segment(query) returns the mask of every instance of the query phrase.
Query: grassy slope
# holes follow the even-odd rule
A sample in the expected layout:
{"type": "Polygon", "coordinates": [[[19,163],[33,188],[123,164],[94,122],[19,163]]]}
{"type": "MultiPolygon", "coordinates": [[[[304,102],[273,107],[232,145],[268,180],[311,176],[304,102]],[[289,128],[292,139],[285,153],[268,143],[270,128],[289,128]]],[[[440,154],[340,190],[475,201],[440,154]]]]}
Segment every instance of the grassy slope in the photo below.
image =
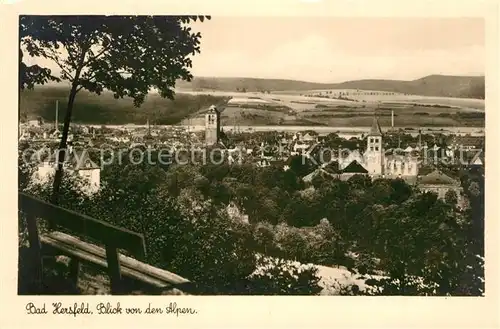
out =
{"type": "Polygon", "coordinates": [[[390,80],[360,80],[329,84],[325,83],[314,83],[301,81],[277,79],[235,78],[224,78],[202,77],[194,78],[192,82],[178,81],[178,87],[193,90],[203,89],[223,91],[233,91],[245,89],[247,92],[254,91],[275,91],[298,90],[333,89],[355,89],[387,91],[429,96],[453,97],[476,98],[484,98],[484,76],[454,76],[433,75],[412,81],[390,80]]]}

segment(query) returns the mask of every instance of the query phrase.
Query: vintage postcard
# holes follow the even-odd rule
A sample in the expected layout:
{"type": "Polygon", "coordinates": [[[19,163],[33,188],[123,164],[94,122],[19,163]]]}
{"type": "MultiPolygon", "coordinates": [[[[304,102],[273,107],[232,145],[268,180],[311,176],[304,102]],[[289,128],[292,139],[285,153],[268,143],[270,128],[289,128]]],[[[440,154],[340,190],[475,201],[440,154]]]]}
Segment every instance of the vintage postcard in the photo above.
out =
{"type": "Polygon", "coordinates": [[[9,189],[9,230],[9,264],[4,265],[10,290],[1,293],[10,311],[2,322],[13,328],[36,323],[47,327],[92,324],[193,326],[197,325],[244,326],[290,326],[409,326],[420,319],[422,326],[456,326],[458,318],[469,316],[460,325],[489,326],[495,325],[497,259],[497,228],[493,198],[491,167],[495,169],[498,75],[498,6],[493,3],[456,2],[456,8],[420,3],[363,3],[364,9],[345,3],[312,2],[242,3],[242,8],[215,1],[211,6],[163,5],[123,8],[87,3],[86,8],[28,3],[6,4],[9,27],[19,32],[6,38],[9,71],[1,83],[9,96],[7,136],[18,151],[5,159],[11,168],[17,154],[17,177],[11,169],[9,189]],[[475,322],[473,312],[489,313],[475,322]]]}

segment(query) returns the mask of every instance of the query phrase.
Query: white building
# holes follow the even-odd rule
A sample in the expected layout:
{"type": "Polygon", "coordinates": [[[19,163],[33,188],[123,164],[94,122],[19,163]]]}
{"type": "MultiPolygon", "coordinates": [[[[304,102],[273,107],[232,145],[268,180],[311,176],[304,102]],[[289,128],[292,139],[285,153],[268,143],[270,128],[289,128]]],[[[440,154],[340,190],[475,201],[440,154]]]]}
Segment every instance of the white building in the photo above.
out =
{"type": "Polygon", "coordinates": [[[38,120],[30,120],[27,122],[29,127],[40,127],[41,125],[41,124],[40,120],[36,119],[38,120]]]}
{"type": "Polygon", "coordinates": [[[358,164],[365,168],[368,173],[366,173],[372,177],[400,178],[415,177],[418,175],[418,159],[402,149],[404,155],[400,155],[395,152],[391,154],[386,154],[383,145],[383,135],[380,126],[376,117],[374,117],[373,123],[369,133],[367,135],[367,148],[363,155],[357,150],[351,151],[346,151],[346,154],[340,155],[338,159],[340,169],[344,169],[355,161],[358,164]]]}
{"type": "MultiPolygon", "coordinates": [[[[66,160],[63,165],[66,172],[71,173],[75,172],[84,179],[85,185],[83,188],[86,193],[94,193],[98,191],[100,187],[100,167],[90,159],[86,150],[79,152],[69,150],[70,154],[66,158],[66,160]]],[[[56,152],[49,156],[40,163],[35,174],[34,180],[39,183],[44,183],[49,181],[54,176],[57,166],[57,157],[58,153],[56,152]]]]}

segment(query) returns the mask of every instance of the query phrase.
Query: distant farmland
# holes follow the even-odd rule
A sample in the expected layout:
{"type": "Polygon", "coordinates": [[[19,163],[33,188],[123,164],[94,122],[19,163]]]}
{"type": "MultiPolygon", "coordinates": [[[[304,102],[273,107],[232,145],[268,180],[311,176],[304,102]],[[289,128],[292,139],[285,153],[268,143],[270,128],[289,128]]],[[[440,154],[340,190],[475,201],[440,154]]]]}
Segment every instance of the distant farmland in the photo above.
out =
{"type": "MultiPolygon", "coordinates": [[[[286,93],[265,93],[211,92],[212,95],[232,97],[222,114],[222,123],[230,125],[287,125],[291,124],[300,125],[355,126],[370,126],[375,112],[382,125],[391,126],[391,111],[395,111],[395,127],[418,126],[461,126],[484,127],[484,100],[446,98],[393,94],[368,91],[370,97],[363,99],[354,99],[360,95],[347,94],[347,90],[340,91],[344,96],[349,95],[354,98],[350,100],[334,98],[339,96],[324,90],[320,93],[316,91],[290,91],[286,93]]],[[[202,124],[204,119],[200,117],[195,121],[191,120],[191,124],[202,124]]],[[[198,92],[188,92],[194,95],[198,92]]]]}
{"type": "MultiPolygon", "coordinates": [[[[256,125],[363,126],[370,125],[374,112],[378,115],[382,125],[390,126],[390,113],[394,110],[396,127],[416,126],[459,126],[484,127],[484,100],[443,97],[431,97],[372,91],[354,91],[346,90],[314,90],[296,91],[292,90],[281,93],[206,91],[201,92],[191,91],[178,92],[174,101],[161,98],[159,95],[151,94],[140,108],[135,108],[131,99],[116,99],[108,92],[99,96],[84,92],[78,93],[76,101],[73,122],[91,124],[144,124],[149,120],[153,124],[175,124],[179,123],[195,125],[203,124],[203,114],[210,105],[218,105],[222,112],[222,124],[232,126],[236,125],[249,126],[256,125]]],[[[25,119],[40,116],[49,122],[55,119],[55,101],[59,100],[59,119],[64,119],[68,91],[64,88],[46,87],[38,87],[34,90],[21,92],[21,118],[25,119]]]]}

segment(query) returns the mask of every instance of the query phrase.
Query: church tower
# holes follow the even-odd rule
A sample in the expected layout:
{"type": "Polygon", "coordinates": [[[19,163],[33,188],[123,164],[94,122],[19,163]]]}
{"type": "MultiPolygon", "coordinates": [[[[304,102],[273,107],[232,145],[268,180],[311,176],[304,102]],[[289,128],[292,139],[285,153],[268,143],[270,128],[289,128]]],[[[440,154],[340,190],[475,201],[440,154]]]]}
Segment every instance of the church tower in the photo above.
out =
{"type": "Polygon", "coordinates": [[[205,116],[205,141],[206,145],[213,145],[219,142],[220,136],[220,113],[216,107],[213,104],[209,109],[205,116]]]}
{"type": "Polygon", "coordinates": [[[383,175],[383,163],[384,155],[382,139],[383,135],[379,124],[376,116],[374,116],[372,125],[370,131],[367,136],[367,148],[365,153],[366,165],[369,175],[383,175]]]}

